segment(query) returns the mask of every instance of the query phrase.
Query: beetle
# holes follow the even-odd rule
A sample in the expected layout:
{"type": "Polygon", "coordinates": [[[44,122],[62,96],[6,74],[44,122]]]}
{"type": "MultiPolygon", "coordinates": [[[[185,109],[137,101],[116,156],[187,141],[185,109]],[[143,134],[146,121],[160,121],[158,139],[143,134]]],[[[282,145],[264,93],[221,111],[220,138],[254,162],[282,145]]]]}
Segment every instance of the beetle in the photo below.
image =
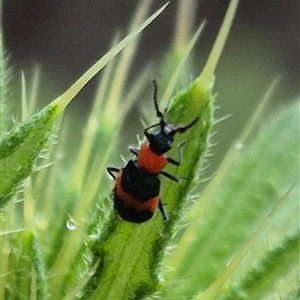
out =
{"type": "Polygon", "coordinates": [[[113,191],[114,208],[123,220],[135,223],[142,223],[151,219],[157,207],[160,211],[164,220],[169,219],[163,203],[159,196],[161,182],[159,176],[160,174],[178,183],[178,178],[164,171],[163,170],[168,163],[178,166],[182,163],[182,147],[186,142],[182,143],[178,148],[179,159],[175,160],[166,154],[172,148],[172,144],[176,133],[183,133],[196,124],[200,117],[196,117],[192,122],[185,126],[176,126],[165,121],[165,113],[162,113],[159,109],[157,98],[158,87],[157,82],[153,79],[154,93],[153,99],[156,115],[160,120],[158,123],[151,125],[144,130],[144,135],[148,141],[142,145],[140,149],[132,148],[128,150],[137,157],[128,161],[125,167],[121,169],[113,167],[108,167],[107,171],[116,182],[113,191]],[[156,127],[160,129],[152,134],[152,129],[156,127]],[[113,173],[118,173],[117,177],[113,173]]]}

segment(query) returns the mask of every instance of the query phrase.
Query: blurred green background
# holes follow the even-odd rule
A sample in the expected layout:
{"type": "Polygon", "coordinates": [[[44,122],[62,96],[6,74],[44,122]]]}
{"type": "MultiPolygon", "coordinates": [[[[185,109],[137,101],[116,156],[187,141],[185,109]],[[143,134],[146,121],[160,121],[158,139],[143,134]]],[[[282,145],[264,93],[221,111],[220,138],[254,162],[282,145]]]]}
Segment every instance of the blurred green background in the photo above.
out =
{"type": "MultiPolygon", "coordinates": [[[[49,103],[67,89],[84,71],[109,50],[113,38],[118,30],[124,37],[139,1],[128,0],[124,1],[102,1],[90,0],[62,1],[54,0],[50,1],[40,0],[29,1],[19,0],[3,0],[3,13],[4,41],[13,68],[11,100],[15,112],[19,112],[21,93],[21,71],[23,70],[30,85],[36,65],[41,66],[40,99],[39,109],[49,103]]],[[[234,24],[216,73],[216,85],[214,90],[218,95],[216,104],[220,107],[216,112],[217,118],[230,114],[229,118],[214,127],[216,132],[214,140],[219,146],[212,149],[214,155],[210,172],[214,171],[230,144],[238,135],[262,98],[266,90],[277,75],[281,75],[282,79],[265,116],[267,122],[271,115],[295,99],[299,94],[299,4],[298,0],[257,1],[240,1],[240,3],[234,24]]],[[[141,100],[134,108],[128,121],[124,126],[124,131],[129,133],[123,144],[124,154],[129,143],[136,144],[136,136],[131,132],[142,133],[142,127],[139,121],[144,101],[150,101],[152,97],[152,78],[163,81],[162,72],[159,68],[159,62],[164,58],[171,44],[174,31],[178,1],[171,1],[169,7],[143,32],[136,57],[128,78],[129,83],[135,80],[141,70],[150,62],[156,62],[157,65],[141,100]]],[[[198,74],[206,60],[226,11],[229,1],[218,0],[212,1],[199,1],[197,11],[191,10],[191,21],[194,32],[205,17],[208,21],[205,30],[196,46],[194,60],[195,69],[191,71],[190,79],[198,74]]],[[[74,132],[79,132],[69,137],[70,149],[81,140],[81,132],[93,101],[98,81],[97,77],[89,83],[68,108],[66,113],[74,132]]],[[[151,13],[159,8],[166,1],[156,0],[152,2],[151,13]]],[[[188,6],[190,1],[184,0],[188,6]]]]}

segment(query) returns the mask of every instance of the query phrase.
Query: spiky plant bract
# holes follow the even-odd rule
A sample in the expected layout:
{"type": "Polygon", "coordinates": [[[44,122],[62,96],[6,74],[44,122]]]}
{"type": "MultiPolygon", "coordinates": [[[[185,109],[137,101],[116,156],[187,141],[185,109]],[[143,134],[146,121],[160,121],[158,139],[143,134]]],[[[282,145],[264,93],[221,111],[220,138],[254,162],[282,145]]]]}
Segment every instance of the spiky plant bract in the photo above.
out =
{"type": "MultiPolygon", "coordinates": [[[[6,59],[1,51],[1,163],[0,167],[1,225],[0,299],[150,299],[154,297],[160,299],[186,298],[195,299],[295,299],[299,296],[298,267],[299,241],[298,209],[299,187],[299,171],[297,161],[299,150],[297,141],[299,103],[283,110],[255,136],[249,134],[260,118],[265,102],[259,107],[240,138],[233,144],[216,174],[199,196],[191,191],[199,185],[211,143],[211,129],[215,121],[213,115],[215,98],[213,91],[215,69],[226,40],[238,2],[232,0],[218,38],[205,67],[198,77],[181,92],[174,93],[177,82],[186,82],[190,67],[189,56],[204,26],[192,36],[186,22],[187,6],[184,0],[179,7],[177,32],[173,47],[167,55],[164,64],[160,63],[166,84],[162,84],[161,102],[168,107],[167,117],[171,122],[184,124],[197,114],[201,117],[199,123],[184,136],[189,140],[184,150],[184,163],[173,174],[191,179],[177,184],[164,181],[161,196],[167,204],[170,220],[165,223],[158,214],[150,221],[140,226],[121,221],[112,209],[110,195],[111,186],[106,177],[105,168],[118,152],[119,133],[129,108],[149,81],[150,69],[146,69],[132,85],[129,94],[125,92],[127,74],[134,56],[139,32],[161,13],[163,8],[144,22],[150,3],[143,0],[133,20],[129,35],[120,42],[116,38],[111,50],[90,69],[63,94],[38,113],[31,116],[27,113],[26,81],[23,75],[23,118],[9,130],[9,112],[6,101],[7,75],[6,59]],[[70,130],[61,116],[68,104],[92,77],[105,66],[99,84],[99,89],[73,165],[66,168],[61,166],[66,146],[65,140],[70,130]],[[111,59],[122,50],[117,62],[111,59]],[[110,117],[118,113],[118,120],[110,117]]],[[[196,8],[196,1],[189,1],[190,8],[196,8]]],[[[272,86],[265,99],[271,98],[272,86]]]]}

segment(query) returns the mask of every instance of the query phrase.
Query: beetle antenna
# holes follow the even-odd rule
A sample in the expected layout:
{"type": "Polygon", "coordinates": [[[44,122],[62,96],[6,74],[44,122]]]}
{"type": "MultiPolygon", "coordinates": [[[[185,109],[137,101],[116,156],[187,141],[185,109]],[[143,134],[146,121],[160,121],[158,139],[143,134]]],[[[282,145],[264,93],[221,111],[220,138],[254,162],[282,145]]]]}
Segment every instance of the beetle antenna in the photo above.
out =
{"type": "Polygon", "coordinates": [[[154,103],[154,105],[156,112],[157,117],[161,119],[163,122],[164,120],[164,115],[159,109],[158,102],[157,102],[158,86],[157,81],[155,79],[151,82],[153,83],[154,91],[153,97],[154,103]]]}

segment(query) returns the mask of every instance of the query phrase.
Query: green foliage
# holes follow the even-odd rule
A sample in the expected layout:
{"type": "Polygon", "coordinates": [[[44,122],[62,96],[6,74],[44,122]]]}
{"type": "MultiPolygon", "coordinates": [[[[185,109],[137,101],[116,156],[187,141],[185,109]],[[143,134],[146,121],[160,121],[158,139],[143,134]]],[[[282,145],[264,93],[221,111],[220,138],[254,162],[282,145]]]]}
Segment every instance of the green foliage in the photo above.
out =
{"type": "MultiPolygon", "coordinates": [[[[169,170],[176,176],[190,179],[174,183],[163,179],[161,197],[167,205],[169,220],[165,223],[158,212],[149,222],[138,225],[122,221],[112,209],[111,192],[113,183],[109,184],[104,170],[119,152],[120,131],[126,115],[133,103],[140,98],[140,93],[150,82],[151,75],[149,67],[134,81],[128,92],[124,89],[137,46],[139,33],[162,12],[165,6],[144,22],[149,8],[149,1],[142,1],[133,19],[129,35],[119,42],[117,37],[110,51],[93,66],[63,94],[38,113],[8,132],[3,129],[0,153],[1,218],[0,223],[0,299],[146,299],[168,299],[181,297],[199,299],[261,299],[279,296],[287,300],[299,293],[297,278],[297,263],[299,247],[298,204],[299,195],[298,144],[298,104],[285,109],[250,140],[242,138],[231,148],[215,176],[208,184],[201,197],[195,196],[194,188],[199,188],[200,180],[211,143],[211,130],[214,123],[214,73],[231,25],[238,1],[232,0],[223,27],[203,72],[188,86],[186,82],[191,66],[188,58],[204,26],[202,25],[195,34],[179,29],[187,24],[178,23],[176,49],[167,53],[164,71],[166,84],[162,84],[159,95],[163,106],[167,101],[167,120],[175,124],[186,124],[199,115],[200,121],[184,134],[177,136],[170,157],[178,155],[176,146],[186,140],[182,166],[169,170]],[[67,154],[66,137],[70,132],[64,119],[57,130],[57,121],[69,103],[94,75],[106,65],[99,83],[99,89],[80,144],[75,154],[76,159],[65,168],[60,158],[67,154]],[[42,158],[46,147],[50,162],[44,167],[42,158]],[[186,88],[174,94],[178,82],[186,88]],[[52,143],[54,132],[58,132],[58,144],[52,143]],[[110,60],[121,51],[118,61],[110,60]]],[[[178,20],[185,20],[190,11],[181,4],[178,20]]],[[[4,119],[8,113],[2,92],[0,101],[4,119]]],[[[190,1],[191,7],[196,7],[197,1],[190,1]]],[[[6,84],[2,79],[1,88],[6,84]]]]}
{"type": "Polygon", "coordinates": [[[53,123],[55,119],[57,108],[56,106],[49,106],[9,133],[2,136],[0,154],[0,170],[1,168],[0,179],[1,184],[0,189],[0,208],[4,206],[8,200],[12,197],[20,182],[29,176],[32,172],[35,161],[41,151],[46,145],[49,138],[52,132],[53,123]]]}
{"type": "Polygon", "coordinates": [[[295,268],[294,264],[298,261],[299,251],[300,232],[298,231],[280,239],[279,245],[273,246],[270,250],[266,251],[261,259],[256,264],[256,265],[249,269],[243,278],[239,281],[238,281],[236,286],[230,288],[220,299],[261,299],[265,294],[269,293],[274,286],[279,280],[280,278],[285,277],[291,270],[291,268],[295,268]]]}
{"type": "MultiPolygon", "coordinates": [[[[183,207],[193,185],[191,180],[182,180],[180,184],[172,183],[164,183],[164,191],[161,196],[167,204],[170,220],[166,223],[158,213],[152,222],[147,222],[139,226],[122,221],[113,214],[103,228],[104,232],[93,244],[92,249],[95,259],[100,261],[99,265],[93,279],[87,286],[87,290],[94,290],[90,299],[117,299],[118,295],[122,295],[122,299],[142,298],[146,295],[156,290],[158,281],[157,274],[158,267],[165,248],[174,231],[174,225],[179,218],[183,207]]],[[[207,148],[210,131],[212,126],[213,98],[210,93],[203,90],[197,81],[187,89],[176,96],[166,117],[174,123],[187,122],[199,115],[201,120],[183,136],[190,141],[185,149],[186,156],[184,162],[178,169],[178,174],[192,179],[199,170],[201,164],[200,160],[207,148]]]]}
{"type": "MultiPolygon", "coordinates": [[[[10,111],[9,100],[8,102],[9,96],[9,85],[11,77],[11,71],[9,68],[9,60],[7,56],[6,54],[5,56],[4,50],[0,51],[0,62],[1,60],[0,68],[0,72],[1,76],[0,81],[0,96],[1,100],[0,105],[0,138],[3,133],[4,133],[9,119],[8,114],[10,111]]],[[[2,49],[2,31],[0,34],[0,49],[2,49]]]]}
{"type": "Polygon", "coordinates": [[[297,135],[298,129],[297,112],[299,108],[298,103],[287,109],[275,118],[244,150],[243,145],[237,144],[239,151],[238,155],[233,149],[229,155],[235,155],[229,169],[226,165],[221,166],[219,176],[226,169],[226,180],[222,180],[222,185],[216,186],[214,181],[218,182],[218,175],[212,181],[207,189],[214,189],[212,194],[204,192],[203,197],[208,195],[209,199],[199,198],[198,202],[192,210],[192,214],[195,219],[188,226],[174,254],[175,260],[167,263],[175,270],[168,275],[169,279],[175,282],[184,278],[188,279],[166,289],[165,297],[172,297],[177,294],[191,295],[201,291],[205,293],[198,299],[219,299],[216,295],[223,295],[217,281],[225,282],[229,277],[233,282],[240,281],[242,275],[246,276],[237,288],[229,295],[237,294],[240,288],[244,290],[244,298],[226,296],[225,299],[263,299],[281,277],[285,278],[290,269],[294,270],[299,249],[299,234],[297,230],[299,226],[297,218],[299,193],[299,169],[295,162],[299,154],[297,135]],[[235,269],[231,267],[234,255],[238,255],[235,269]],[[269,245],[265,245],[265,238],[266,234],[272,237],[269,245]],[[196,213],[202,203],[204,207],[199,213],[200,219],[196,213]],[[295,184],[296,184],[286,197],[282,196],[295,184]],[[263,239],[259,238],[262,230],[265,234],[263,239]],[[243,260],[246,255],[251,256],[250,260],[243,260]],[[282,203],[279,209],[277,204],[280,198],[282,203]],[[190,243],[185,243],[186,234],[190,243]],[[238,267],[238,277],[234,271],[238,267]],[[292,236],[286,238],[287,233],[292,236]],[[206,260],[201,262],[201,257],[206,260]],[[208,206],[204,202],[209,201],[208,206]],[[258,246],[260,251],[256,253],[258,246]],[[195,263],[197,256],[199,261],[195,263]],[[262,229],[257,233],[258,228],[262,229]]]}
{"type": "Polygon", "coordinates": [[[13,241],[14,246],[10,254],[10,262],[12,268],[18,266],[15,271],[8,274],[7,282],[9,282],[9,292],[6,294],[9,299],[13,294],[16,299],[28,299],[28,295],[32,294],[38,299],[46,299],[49,297],[49,293],[46,282],[46,274],[39,244],[35,236],[31,232],[27,231],[20,235],[14,236],[13,241]],[[14,290],[10,290],[14,287],[19,287],[14,290]],[[34,291],[32,288],[34,285],[34,291]]]}

